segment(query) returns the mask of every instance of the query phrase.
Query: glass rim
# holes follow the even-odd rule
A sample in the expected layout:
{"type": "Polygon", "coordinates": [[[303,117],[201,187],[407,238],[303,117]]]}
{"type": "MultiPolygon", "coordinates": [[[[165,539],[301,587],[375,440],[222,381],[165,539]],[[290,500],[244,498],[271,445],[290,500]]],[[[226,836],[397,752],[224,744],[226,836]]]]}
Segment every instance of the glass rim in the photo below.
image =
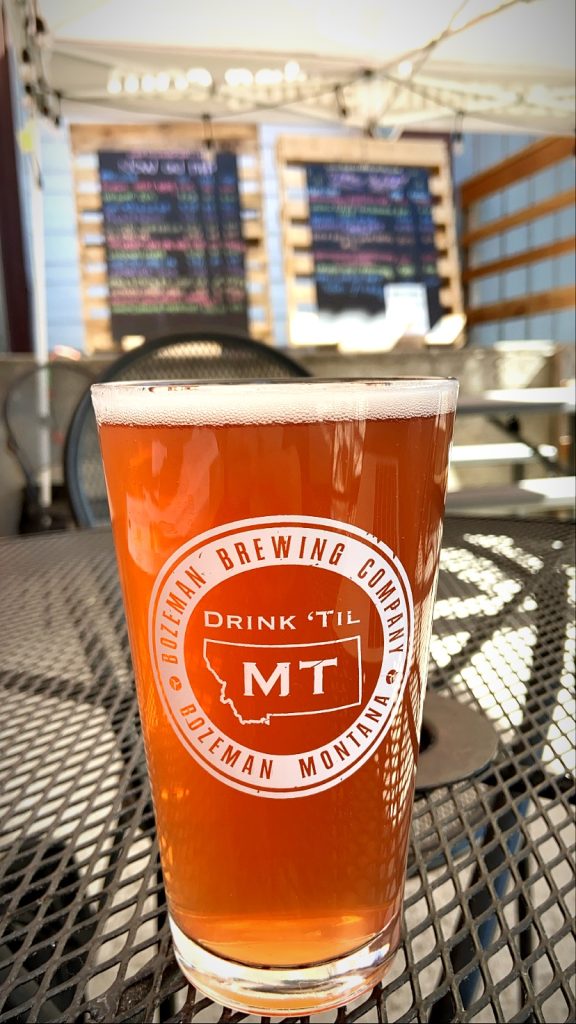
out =
{"type": "Polygon", "coordinates": [[[432,415],[437,406],[456,411],[459,384],[455,378],[348,378],[288,377],[269,380],[238,378],[232,380],[120,381],[99,382],[91,386],[91,397],[98,423],[150,423],[157,417],[173,424],[241,422],[310,422],[368,418],[373,415],[380,419],[385,410],[389,415],[395,409],[400,416],[415,414],[416,409],[422,410],[422,415],[432,415]]]}
{"type": "Polygon", "coordinates": [[[314,377],[256,378],[214,378],[118,380],[104,381],[96,381],[90,385],[90,391],[95,392],[112,389],[140,389],[144,391],[216,389],[223,387],[245,387],[251,389],[272,386],[305,386],[322,384],[333,386],[397,387],[408,390],[412,387],[417,388],[427,387],[452,389],[459,386],[458,378],[451,376],[422,376],[352,377],[314,377]]]}

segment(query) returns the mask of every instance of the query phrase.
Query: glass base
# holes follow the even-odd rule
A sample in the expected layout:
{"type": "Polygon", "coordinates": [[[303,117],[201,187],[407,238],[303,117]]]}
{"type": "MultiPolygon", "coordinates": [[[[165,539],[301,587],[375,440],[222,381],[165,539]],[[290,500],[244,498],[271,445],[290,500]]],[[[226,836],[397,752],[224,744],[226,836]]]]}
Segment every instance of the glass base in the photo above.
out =
{"type": "Polygon", "coordinates": [[[391,965],[398,947],[400,934],[400,915],[392,923],[363,947],[340,958],[308,966],[292,967],[253,967],[226,959],[209,952],[186,936],[169,916],[177,962],[187,979],[203,994],[220,1004],[235,1009],[269,1016],[299,1015],[327,1010],[349,1003],[378,984],[391,965]]]}

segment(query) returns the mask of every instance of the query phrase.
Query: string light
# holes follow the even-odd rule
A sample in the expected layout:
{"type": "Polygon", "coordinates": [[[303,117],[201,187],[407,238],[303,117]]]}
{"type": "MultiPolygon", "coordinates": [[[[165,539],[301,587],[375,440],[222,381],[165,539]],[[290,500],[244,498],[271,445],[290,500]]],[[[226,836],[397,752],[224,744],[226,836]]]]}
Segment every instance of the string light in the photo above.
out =
{"type": "MultiPolygon", "coordinates": [[[[448,112],[460,123],[464,115],[487,120],[508,108],[522,103],[528,111],[531,107],[535,113],[543,107],[544,90],[520,93],[512,89],[495,91],[486,85],[459,88],[459,83],[448,83],[442,88],[416,79],[416,70],[407,78],[410,60],[397,64],[394,75],[382,69],[362,68],[345,81],[331,83],[319,76],[308,77],[297,62],[286,62],[283,68],[262,68],[255,72],[245,67],[228,68],[223,77],[221,97],[230,111],[254,111],[289,107],[295,103],[315,103],[328,111],[336,109],[341,119],[372,131],[375,125],[392,127],[402,115],[398,108],[404,89],[432,105],[431,117],[444,118],[448,112]],[[392,116],[392,96],[395,110],[392,116]]],[[[141,97],[155,95],[174,100],[189,96],[192,102],[200,102],[209,90],[216,97],[220,92],[207,69],[193,68],[188,71],[167,71],[123,74],[117,70],[111,72],[107,87],[108,93],[115,97],[125,93],[132,103],[141,97]]],[[[546,90],[546,109],[550,115],[566,116],[570,109],[570,99],[564,90],[556,105],[557,90],[546,90]]],[[[460,152],[463,145],[461,129],[452,131],[452,147],[455,154],[460,152]]],[[[411,122],[415,119],[412,107],[409,112],[411,122]]]]}
{"type": "Polygon", "coordinates": [[[406,59],[399,62],[396,72],[398,78],[402,80],[406,80],[410,78],[413,72],[414,66],[413,62],[409,59],[406,59]]]}
{"type": "Polygon", "coordinates": [[[22,81],[26,84],[34,80],[35,76],[34,68],[32,63],[29,49],[25,47],[21,53],[21,73],[22,81]]]}
{"type": "Polygon", "coordinates": [[[262,68],[257,71],[254,77],[254,80],[257,85],[271,86],[281,84],[283,80],[283,74],[280,69],[262,68]]]}
{"type": "Polygon", "coordinates": [[[187,76],[180,72],[175,72],[173,78],[173,84],[176,91],[181,93],[185,92],[188,87],[188,81],[187,76]]]}
{"type": "MultiPolygon", "coordinates": [[[[160,71],[155,74],[147,72],[139,76],[132,72],[128,72],[123,75],[116,70],[110,74],[106,90],[114,96],[124,92],[134,96],[140,92],[149,95],[155,93],[165,93],[173,89],[180,93],[185,93],[189,87],[197,86],[207,90],[213,86],[213,78],[209,71],[203,68],[192,68],[187,71],[160,71]]],[[[286,62],[284,69],[264,67],[254,72],[245,67],[231,67],[224,72],[224,83],[231,88],[247,89],[253,87],[267,88],[286,84],[290,85],[306,80],[306,75],[296,60],[286,62]]]]}
{"type": "Polygon", "coordinates": [[[464,114],[462,111],[458,111],[455,120],[455,127],[451,137],[452,149],[453,156],[461,156],[464,152],[463,127],[464,114]]]}
{"type": "MultiPolygon", "coordinates": [[[[523,1],[503,0],[464,22],[459,17],[469,0],[454,0],[455,10],[443,29],[425,44],[397,56],[395,63],[377,68],[359,68],[337,81],[316,74],[309,78],[296,59],[287,59],[282,67],[264,67],[254,71],[244,67],[229,68],[223,77],[227,89],[220,94],[229,108],[249,105],[254,112],[316,102],[334,117],[334,104],[340,117],[374,132],[392,109],[390,97],[383,107],[380,92],[390,94],[390,83],[395,83],[393,123],[400,118],[399,103],[410,93],[420,97],[420,106],[434,104],[431,117],[445,117],[447,112],[456,119],[452,136],[453,151],[458,154],[462,146],[462,121],[465,116],[502,120],[508,108],[522,109],[535,117],[543,112],[567,119],[571,111],[571,100],[566,90],[536,86],[523,92],[485,89],[482,96],[473,95],[469,87],[450,82],[443,90],[434,89],[432,83],[421,78],[421,68],[440,44],[523,1]]],[[[192,67],[187,70],[111,70],[106,89],[111,99],[126,95],[132,104],[142,98],[157,95],[174,100],[189,98],[193,102],[202,102],[208,94],[219,95],[210,70],[200,67],[192,67]]],[[[20,68],[29,105],[56,123],[60,121],[60,103],[56,91],[50,86],[46,66],[50,36],[46,23],[37,13],[36,0],[19,0],[24,41],[20,57],[20,68]]],[[[94,102],[97,98],[78,97],[77,101],[94,102]]],[[[408,108],[411,121],[416,112],[408,108]]]]}
{"type": "Polygon", "coordinates": [[[171,81],[171,77],[169,72],[163,71],[156,74],[155,81],[155,85],[157,93],[164,93],[168,91],[170,87],[171,81]]]}
{"type": "Polygon", "coordinates": [[[20,70],[26,98],[25,105],[31,113],[35,110],[44,117],[50,118],[57,126],[60,122],[60,105],[61,95],[49,85],[47,78],[48,47],[50,42],[50,37],[46,23],[37,13],[35,0],[20,0],[19,9],[21,13],[21,31],[24,41],[20,55],[20,70]]]}
{"type": "Polygon", "coordinates": [[[248,68],[229,68],[225,73],[224,77],[226,84],[233,88],[236,87],[248,87],[252,85],[254,78],[253,74],[248,68]]]}
{"type": "Polygon", "coordinates": [[[57,107],[56,112],[53,117],[53,122],[56,127],[60,127],[62,120],[62,93],[59,91],[55,91],[54,96],[56,101],[57,107]]]}
{"type": "Polygon", "coordinates": [[[122,82],[120,78],[117,74],[113,74],[109,79],[107,85],[107,91],[112,95],[119,95],[122,91],[122,82]]]}
{"type": "Polygon", "coordinates": [[[202,120],[204,128],[204,135],[203,144],[206,151],[210,155],[214,148],[215,143],[212,118],[210,114],[204,113],[202,116],[202,120]]]}
{"type": "Polygon", "coordinates": [[[285,63],[283,75],[285,81],[290,83],[298,81],[302,75],[300,64],[295,60],[290,60],[285,63]]]}
{"type": "Polygon", "coordinates": [[[123,91],[131,95],[137,94],[140,88],[140,81],[139,76],[133,73],[129,73],[124,77],[123,84],[123,91]]]}
{"type": "Polygon", "coordinates": [[[345,100],[343,90],[341,86],[337,86],[335,92],[335,96],[340,116],[345,120],[348,116],[349,111],[345,100]]]}
{"type": "Polygon", "coordinates": [[[213,81],[211,73],[205,68],[198,67],[196,68],[190,68],[186,74],[187,79],[190,84],[202,87],[207,89],[211,88],[213,81]]]}
{"type": "MultiPolygon", "coordinates": [[[[156,76],[151,73],[147,73],[142,76],[140,83],[140,86],[143,92],[147,94],[152,94],[156,92],[156,76]]],[[[121,92],[121,83],[117,79],[114,81],[118,82],[119,87],[116,91],[121,92]]],[[[110,88],[110,81],[109,84],[109,91],[113,91],[110,88]]]]}

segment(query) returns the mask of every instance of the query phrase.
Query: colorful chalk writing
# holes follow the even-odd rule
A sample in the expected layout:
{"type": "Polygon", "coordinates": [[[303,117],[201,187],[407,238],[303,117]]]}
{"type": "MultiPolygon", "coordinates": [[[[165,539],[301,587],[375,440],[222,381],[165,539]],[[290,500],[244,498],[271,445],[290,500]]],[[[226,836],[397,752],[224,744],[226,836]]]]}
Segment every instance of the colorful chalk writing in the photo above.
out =
{"type": "Polygon", "coordinates": [[[358,308],[369,314],[385,312],[384,285],[397,282],[421,283],[426,287],[431,324],[442,314],[439,298],[440,285],[428,169],[420,167],[312,163],[305,166],[306,173],[318,309],[336,313],[358,308]]]}
{"type": "Polygon", "coordinates": [[[224,151],[208,156],[198,153],[100,151],[98,155],[108,280],[111,333],[116,342],[129,333],[152,337],[188,329],[224,328],[247,331],[247,298],[245,274],[245,249],[242,233],[236,154],[224,151]]]}

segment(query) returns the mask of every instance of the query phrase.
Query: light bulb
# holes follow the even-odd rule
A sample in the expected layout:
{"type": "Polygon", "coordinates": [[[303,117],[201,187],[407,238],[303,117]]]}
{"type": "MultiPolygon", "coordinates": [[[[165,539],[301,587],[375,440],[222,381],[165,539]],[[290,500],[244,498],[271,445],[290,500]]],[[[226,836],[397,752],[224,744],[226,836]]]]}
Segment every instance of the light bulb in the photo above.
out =
{"type": "Polygon", "coordinates": [[[292,82],[297,81],[301,74],[301,69],[297,60],[288,60],[284,67],[284,79],[288,82],[292,82]]]}
{"type": "Polygon", "coordinates": [[[183,92],[187,90],[188,86],[188,77],[181,72],[175,72],[173,78],[173,83],[175,90],[179,92],[183,92]]]}
{"type": "Polygon", "coordinates": [[[151,73],[147,73],[142,76],[141,83],[141,87],[143,92],[148,94],[156,92],[156,76],[151,73]]]}
{"type": "Polygon", "coordinates": [[[256,71],[255,78],[256,84],[261,85],[275,85],[281,83],[283,78],[283,73],[278,69],[263,68],[256,71]]]}
{"type": "Polygon", "coordinates": [[[187,73],[188,82],[193,85],[196,85],[208,88],[212,85],[212,76],[208,70],[203,68],[190,68],[187,73]]]}
{"type": "Polygon", "coordinates": [[[252,85],[254,76],[250,70],[246,68],[229,68],[225,73],[224,77],[227,84],[232,87],[240,87],[252,85]]]}
{"type": "Polygon", "coordinates": [[[405,80],[409,79],[411,77],[414,67],[412,61],[408,59],[404,59],[398,64],[397,71],[397,75],[400,79],[405,80]]]}
{"type": "Polygon", "coordinates": [[[135,94],[139,91],[140,85],[140,81],[139,76],[133,73],[125,75],[123,86],[125,92],[129,94],[135,94]]]}
{"type": "Polygon", "coordinates": [[[171,77],[169,72],[163,71],[156,74],[155,79],[155,83],[156,91],[160,93],[166,92],[170,87],[171,77]]]}

